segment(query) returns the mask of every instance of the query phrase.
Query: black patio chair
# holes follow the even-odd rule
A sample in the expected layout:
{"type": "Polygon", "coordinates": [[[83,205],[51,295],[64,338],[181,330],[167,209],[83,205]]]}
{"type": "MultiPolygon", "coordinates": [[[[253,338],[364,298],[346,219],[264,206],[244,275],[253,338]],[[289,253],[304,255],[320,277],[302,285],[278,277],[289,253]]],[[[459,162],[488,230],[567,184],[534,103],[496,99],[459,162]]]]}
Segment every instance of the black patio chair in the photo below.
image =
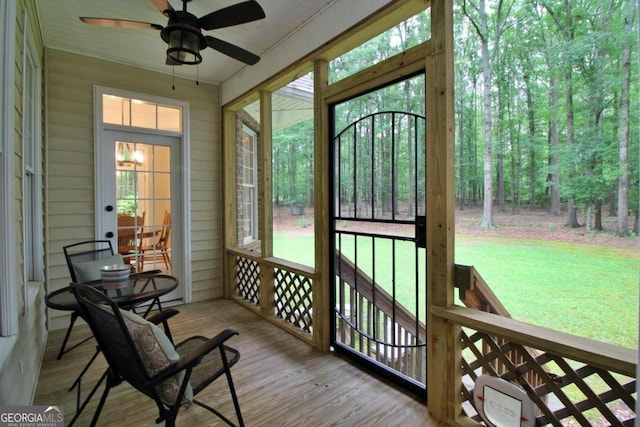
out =
{"type": "Polygon", "coordinates": [[[106,375],[106,386],[90,425],[95,425],[111,388],[124,381],[154,400],[159,410],[159,416],[156,423],[164,421],[166,426],[174,427],[180,407],[193,402],[215,414],[230,426],[234,426],[233,422],[216,409],[194,399],[197,394],[222,375],[226,376],[239,426],[244,426],[238,401],[231,375],[230,368],[238,362],[240,355],[238,351],[225,345],[226,341],[238,333],[228,328],[211,339],[200,336],[194,336],[181,342],[174,347],[158,327],[133,313],[121,309],[105,295],[92,287],[81,284],[71,284],[79,305],[81,316],[89,325],[109,365],[106,375]]]}
{"type": "MultiPolygon", "coordinates": [[[[72,282],[79,282],[79,276],[82,280],[84,275],[89,275],[89,281],[97,279],[94,274],[90,272],[88,268],[83,269],[83,266],[98,260],[108,260],[115,255],[113,249],[111,242],[108,240],[90,240],[76,243],[62,247],[72,282]]],[[[66,287],[45,296],[45,302],[48,307],[63,310],[67,310],[71,311],[70,322],[57,357],[58,361],[67,352],[72,350],[92,338],[88,337],[67,349],[66,348],[67,343],[74,325],[79,316],[76,304],[65,305],[64,307],[56,305],[50,301],[52,296],[70,292],[70,288],[66,287]]]]}
{"type": "MultiPolygon", "coordinates": [[[[78,283],[90,282],[100,279],[100,266],[108,264],[123,264],[122,255],[115,254],[110,240],[88,240],[64,246],[63,250],[71,278],[71,282],[78,283]]],[[[45,302],[48,307],[61,310],[71,311],[70,322],[58,354],[57,359],[61,359],[64,354],[82,344],[92,337],[88,337],[67,349],[68,340],[74,325],[79,316],[76,303],[71,292],[70,288],[66,287],[45,295],[45,302]],[[64,304],[56,304],[53,300],[59,300],[60,295],[69,294],[68,298],[63,298],[64,304]]],[[[147,309],[147,315],[155,303],[161,311],[160,300],[153,302],[147,309]]],[[[144,273],[146,274],[159,273],[160,269],[144,273]]],[[[164,322],[165,331],[169,334],[168,325],[164,322]]],[[[177,314],[177,310],[173,314],[177,314]]]]}
{"type": "MultiPolygon", "coordinates": [[[[89,240],[64,246],[63,250],[72,282],[90,282],[100,279],[100,265],[123,264],[121,255],[114,253],[113,247],[110,240],[89,240]]],[[[78,303],[70,287],[66,287],[45,295],[45,303],[48,307],[71,312],[70,322],[57,357],[58,361],[67,352],[90,340],[93,336],[91,335],[74,344],[71,348],[66,348],[73,326],[80,315],[78,303]]],[[[70,391],[77,387],[76,401],[79,414],[90,399],[95,390],[93,390],[81,406],[82,378],[99,354],[101,349],[97,347],[95,352],[69,388],[70,391]]],[[[170,309],[159,312],[148,319],[156,324],[162,324],[166,335],[172,340],[168,319],[180,313],[176,310],[170,309]]],[[[155,303],[159,309],[162,310],[159,300],[153,300],[144,315],[147,316],[155,303]]],[[[160,272],[160,269],[155,271],[145,272],[146,275],[160,272]]],[[[135,306],[122,306],[127,309],[135,309],[135,306]]],[[[132,277],[144,275],[141,273],[132,277]]]]}

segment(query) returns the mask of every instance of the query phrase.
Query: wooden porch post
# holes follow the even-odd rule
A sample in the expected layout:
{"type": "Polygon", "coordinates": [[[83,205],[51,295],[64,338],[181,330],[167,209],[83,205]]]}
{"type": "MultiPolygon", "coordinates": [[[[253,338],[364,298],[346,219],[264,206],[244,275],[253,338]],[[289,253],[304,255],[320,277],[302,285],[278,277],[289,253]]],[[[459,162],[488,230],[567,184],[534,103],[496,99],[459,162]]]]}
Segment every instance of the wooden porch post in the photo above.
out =
{"type": "MultiPolygon", "coordinates": [[[[273,254],[272,182],[272,97],[270,91],[260,91],[260,132],[258,142],[258,176],[259,196],[259,222],[258,227],[261,244],[261,253],[263,258],[270,258],[273,254]]],[[[262,263],[260,267],[260,310],[264,316],[273,316],[275,307],[274,269],[262,263]]]]}
{"type": "Polygon", "coordinates": [[[230,298],[234,293],[234,287],[235,281],[233,265],[234,265],[233,257],[227,253],[226,248],[236,246],[237,242],[237,209],[235,193],[236,191],[236,168],[232,166],[236,165],[236,112],[225,108],[223,111],[223,137],[222,142],[223,172],[223,220],[224,238],[224,245],[222,249],[223,267],[223,293],[225,298],[230,298]]]}
{"type": "Polygon", "coordinates": [[[460,373],[460,328],[432,314],[432,307],[451,307],[454,303],[454,218],[455,214],[454,149],[453,9],[452,0],[433,0],[431,8],[432,54],[427,60],[426,66],[427,122],[427,154],[426,158],[427,180],[427,272],[428,312],[427,343],[428,347],[427,366],[427,387],[429,412],[438,420],[453,423],[460,411],[461,378],[460,373]]]}
{"type": "Polygon", "coordinates": [[[315,60],[314,65],[314,127],[315,131],[314,140],[314,185],[315,189],[314,196],[315,257],[315,264],[316,276],[313,281],[313,306],[314,310],[313,321],[313,334],[314,346],[322,351],[328,351],[330,346],[330,287],[333,283],[333,276],[330,271],[330,257],[331,249],[328,244],[329,228],[328,220],[329,216],[329,172],[329,131],[328,108],[326,100],[320,95],[328,84],[329,64],[326,60],[315,60]]]}

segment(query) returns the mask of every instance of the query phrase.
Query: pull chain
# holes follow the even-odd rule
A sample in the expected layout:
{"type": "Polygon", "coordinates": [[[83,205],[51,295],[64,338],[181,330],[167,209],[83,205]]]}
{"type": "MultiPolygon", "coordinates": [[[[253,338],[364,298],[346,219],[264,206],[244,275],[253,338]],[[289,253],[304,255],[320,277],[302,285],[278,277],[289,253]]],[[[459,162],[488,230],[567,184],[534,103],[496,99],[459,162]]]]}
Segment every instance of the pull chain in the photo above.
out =
{"type": "Polygon", "coordinates": [[[175,66],[176,65],[172,66],[172,90],[175,90],[175,66]]]}

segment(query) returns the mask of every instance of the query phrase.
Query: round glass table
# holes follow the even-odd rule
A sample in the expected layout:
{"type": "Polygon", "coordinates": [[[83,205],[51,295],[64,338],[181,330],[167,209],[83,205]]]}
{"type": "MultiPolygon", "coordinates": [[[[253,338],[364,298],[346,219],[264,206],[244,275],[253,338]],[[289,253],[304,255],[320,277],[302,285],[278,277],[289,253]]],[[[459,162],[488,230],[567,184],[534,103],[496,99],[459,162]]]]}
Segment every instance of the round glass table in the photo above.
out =
{"type": "MultiPolygon", "coordinates": [[[[88,285],[102,291],[122,308],[127,308],[139,305],[146,302],[152,302],[150,309],[154,302],[159,302],[160,297],[169,293],[176,289],[178,285],[178,279],[172,276],[163,274],[142,272],[137,274],[132,274],[127,281],[117,285],[109,282],[104,282],[100,280],[86,283],[88,285]]],[[[45,301],[47,306],[54,309],[72,311],[76,311],[78,307],[75,297],[70,287],[66,287],[55,291],[47,295],[45,301]]]]}

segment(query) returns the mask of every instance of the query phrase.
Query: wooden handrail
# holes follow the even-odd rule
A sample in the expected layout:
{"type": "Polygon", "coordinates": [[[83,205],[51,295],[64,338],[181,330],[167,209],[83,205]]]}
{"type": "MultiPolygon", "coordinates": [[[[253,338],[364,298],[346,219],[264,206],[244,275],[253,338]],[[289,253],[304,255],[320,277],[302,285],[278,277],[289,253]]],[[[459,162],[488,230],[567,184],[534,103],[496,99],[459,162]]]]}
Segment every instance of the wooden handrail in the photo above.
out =
{"type": "Polygon", "coordinates": [[[467,307],[507,317],[511,317],[508,311],[474,267],[466,265],[456,264],[454,274],[455,286],[459,288],[459,295],[460,299],[467,307]]]}
{"type": "Polygon", "coordinates": [[[432,307],[432,314],[462,326],[469,327],[482,332],[508,339],[514,342],[553,354],[588,364],[595,367],[632,377],[636,376],[637,352],[633,350],[557,331],[469,308],[456,306],[450,308],[440,307],[432,307]]]}

